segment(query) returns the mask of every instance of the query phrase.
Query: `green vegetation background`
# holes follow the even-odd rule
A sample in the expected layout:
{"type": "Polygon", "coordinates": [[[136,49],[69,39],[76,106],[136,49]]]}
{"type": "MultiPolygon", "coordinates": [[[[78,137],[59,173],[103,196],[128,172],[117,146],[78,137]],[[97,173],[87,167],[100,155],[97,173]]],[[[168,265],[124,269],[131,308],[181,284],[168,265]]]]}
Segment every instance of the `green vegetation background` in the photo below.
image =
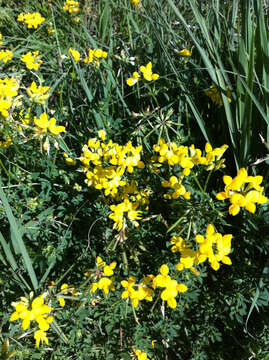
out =
{"type": "MultiPolygon", "coordinates": [[[[0,208],[1,230],[18,266],[12,267],[0,248],[0,343],[10,337],[10,349],[16,349],[15,359],[131,359],[133,349],[143,349],[150,359],[180,359],[187,360],[217,359],[269,359],[268,302],[268,271],[269,219],[268,204],[258,208],[254,215],[244,212],[235,217],[228,215],[227,206],[214,200],[214,212],[209,192],[215,194],[223,189],[222,175],[229,174],[234,177],[239,168],[246,167],[251,174],[264,176],[265,194],[268,184],[268,147],[269,133],[268,4],[261,0],[205,1],[141,0],[142,8],[137,8],[128,0],[80,1],[79,23],[62,10],[63,1],[0,1],[0,31],[4,39],[4,47],[12,50],[14,54],[10,63],[0,65],[1,76],[19,76],[25,86],[36,80],[36,75],[26,70],[19,57],[27,51],[41,51],[43,63],[37,76],[53,90],[45,109],[54,109],[54,116],[67,130],[59,151],[52,146],[49,157],[37,141],[21,142],[17,137],[8,149],[0,149],[1,185],[15,218],[15,226],[24,243],[38,281],[36,295],[46,290],[48,281],[72,284],[86,294],[87,285],[84,273],[95,266],[95,258],[99,255],[108,262],[117,261],[123,278],[129,274],[120,262],[122,252],[108,216],[109,209],[100,193],[84,184],[84,176],[65,163],[62,148],[66,146],[73,157],[78,157],[82,146],[101,129],[105,129],[112,140],[125,145],[127,139],[138,145],[142,144],[145,157],[152,155],[152,146],[161,138],[202,148],[208,140],[214,147],[229,144],[229,150],[225,153],[226,167],[211,177],[205,197],[190,181],[194,194],[190,204],[186,209],[179,200],[171,205],[152,197],[151,214],[159,215],[148,221],[141,221],[140,227],[130,232],[125,246],[131,274],[141,278],[143,274],[157,272],[163,263],[172,264],[174,260],[169,241],[171,234],[167,232],[167,221],[171,225],[181,218],[185,227],[194,233],[203,231],[213,216],[220,232],[233,234],[232,267],[222,266],[218,273],[203,265],[199,278],[184,272],[183,279],[188,283],[189,291],[181,295],[176,310],[166,308],[164,316],[159,306],[145,303],[137,311],[138,322],[120,296],[120,285],[106,297],[100,294],[97,304],[92,304],[89,295],[86,302],[71,301],[57,314],[58,330],[50,331],[49,345],[35,348],[32,334],[21,338],[21,328],[10,323],[11,303],[30,291],[21,279],[25,278],[30,285],[29,272],[21,255],[14,247],[12,224],[1,196],[0,208]],[[88,48],[100,48],[108,52],[108,58],[98,68],[69,61],[68,48],[74,48],[86,57],[88,48]],[[156,82],[128,87],[125,82],[139,66],[150,61],[160,77],[156,82]],[[37,30],[30,30],[16,20],[19,13],[38,11],[47,19],[37,30]],[[203,92],[216,83],[224,106],[217,107],[203,92]],[[182,57],[176,53],[185,48],[191,50],[191,57],[182,57]],[[48,27],[52,27],[56,32],[48,35],[48,27]],[[228,99],[226,85],[231,93],[231,103],[228,99]]],[[[141,181],[155,186],[149,173],[141,181]]],[[[44,109],[38,105],[35,110],[40,113],[44,109]]],[[[206,175],[201,175],[201,180],[206,182],[206,175]]],[[[6,129],[3,138],[11,133],[6,129]]]]}

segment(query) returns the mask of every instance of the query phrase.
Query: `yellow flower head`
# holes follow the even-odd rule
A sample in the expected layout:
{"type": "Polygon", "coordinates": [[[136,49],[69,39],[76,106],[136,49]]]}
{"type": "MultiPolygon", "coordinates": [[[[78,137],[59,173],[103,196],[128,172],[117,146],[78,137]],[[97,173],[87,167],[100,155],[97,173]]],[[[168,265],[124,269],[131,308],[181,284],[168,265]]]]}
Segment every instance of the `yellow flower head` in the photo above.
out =
{"type": "Polygon", "coordinates": [[[241,168],[235,177],[225,176],[223,178],[224,184],[226,185],[224,191],[217,194],[216,197],[218,200],[222,200],[229,199],[231,204],[229,208],[229,214],[233,216],[237,215],[240,211],[240,209],[245,207],[246,210],[254,214],[256,210],[256,204],[264,204],[269,200],[263,194],[263,189],[260,185],[263,179],[263,176],[249,176],[245,168],[241,168]]]}
{"type": "Polygon", "coordinates": [[[42,133],[43,132],[47,132],[48,129],[50,133],[54,135],[57,135],[65,131],[65,127],[63,126],[56,126],[56,119],[54,118],[48,119],[47,115],[46,113],[42,113],[39,118],[39,119],[36,117],[34,117],[34,123],[37,127],[37,130],[42,133]]]}
{"type": "Polygon", "coordinates": [[[70,0],[66,0],[62,8],[64,11],[68,11],[71,14],[76,14],[80,11],[79,7],[79,3],[78,1],[70,0]]]}
{"type": "MultiPolygon", "coordinates": [[[[14,306],[16,311],[11,314],[10,320],[11,322],[20,319],[22,320],[22,326],[23,330],[27,330],[29,328],[31,321],[37,322],[40,332],[37,333],[37,339],[39,336],[39,334],[44,335],[43,331],[44,332],[48,330],[54,318],[48,314],[54,309],[44,303],[44,299],[43,296],[39,296],[33,299],[30,294],[30,301],[25,298],[21,298],[21,302],[12,303],[12,306],[14,306]]],[[[39,346],[40,338],[38,343],[37,341],[37,346],[39,346]]]]}
{"type": "Polygon", "coordinates": [[[22,54],[21,61],[24,62],[27,68],[27,69],[32,70],[38,70],[38,69],[43,62],[44,61],[40,60],[39,51],[34,51],[36,52],[29,52],[23,55],[22,54]]]}
{"type": "Polygon", "coordinates": [[[33,81],[31,85],[31,87],[27,88],[26,91],[31,101],[35,102],[42,105],[45,105],[45,101],[52,95],[47,92],[50,90],[50,87],[46,86],[41,86],[41,85],[37,87],[36,83],[33,81]]]}
{"type": "MultiPolygon", "coordinates": [[[[158,79],[159,77],[159,75],[157,74],[153,74],[152,71],[152,63],[150,62],[145,66],[140,66],[140,68],[139,69],[142,74],[144,79],[150,82],[150,81],[154,81],[158,79]]],[[[127,79],[126,82],[128,86],[132,86],[136,84],[141,77],[139,73],[138,72],[134,72],[132,76],[132,77],[127,79]]]]}
{"type": "Polygon", "coordinates": [[[34,13],[20,13],[18,16],[17,21],[22,22],[30,29],[33,28],[37,29],[37,27],[45,21],[45,18],[40,15],[40,13],[36,12],[34,13]]]}
{"type": "Polygon", "coordinates": [[[10,50],[1,50],[0,53],[0,61],[4,61],[2,62],[6,63],[11,60],[12,60],[13,54],[14,53],[10,50]]]}
{"type": "Polygon", "coordinates": [[[185,49],[184,49],[180,51],[177,51],[178,55],[185,57],[190,57],[191,56],[191,52],[189,50],[185,49]]]}
{"type": "Polygon", "coordinates": [[[69,47],[68,53],[71,55],[75,62],[78,62],[80,58],[80,54],[77,50],[70,48],[69,47]]]}
{"type": "Polygon", "coordinates": [[[34,337],[36,341],[36,347],[39,348],[40,342],[41,340],[42,344],[44,341],[47,345],[48,344],[48,340],[46,336],[46,332],[42,330],[37,330],[36,332],[35,330],[34,337]]]}
{"type": "Polygon", "coordinates": [[[141,351],[142,350],[137,349],[135,352],[136,355],[138,360],[149,360],[146,353],[141,351]]]}
{"type": "MultiPolygon", "coordinates": [[[[220,107],[224,105],[223,104],[222,98],[220,92],[216,86],[217,85],[213,84],[208,89],[203,92],[209,97],[210,97],[213,103],[220,107]]],[[[226,85],[226,93],[229,103],[231,103],[231,93],[226,85]]]]}
{"type": "Polygon", "coordinates": [[[84,59],[84,63],[88,64],[92,63],[94,66],[99,67],[100,65],[100,60],[102,59],[106,59],[108,55],[108,53],[107,52],[102,50],[103,49],[89,49],[88,52],[88,57],[84,59]]]}

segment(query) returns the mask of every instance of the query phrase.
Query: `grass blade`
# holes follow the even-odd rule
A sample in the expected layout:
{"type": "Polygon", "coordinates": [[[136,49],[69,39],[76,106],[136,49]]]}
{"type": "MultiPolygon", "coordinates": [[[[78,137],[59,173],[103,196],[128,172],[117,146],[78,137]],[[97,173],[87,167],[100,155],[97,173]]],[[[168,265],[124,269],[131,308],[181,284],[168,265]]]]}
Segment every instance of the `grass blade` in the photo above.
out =
{"type": "Polygon", "coordinates": [[[38,289],[38,284],[35,272],[33,268],[32,263],[24,243],[20,234],[18,226],[7,199],[5,194],[2,188],[2,182],[0,178],[0,198],[2,202],[4,208],[10,224],[10,226],[14,235],[14,241],[16,241],[19,250],[24,260],[24,263],[27,271],[32,283],[34,290],[38,289]]]}

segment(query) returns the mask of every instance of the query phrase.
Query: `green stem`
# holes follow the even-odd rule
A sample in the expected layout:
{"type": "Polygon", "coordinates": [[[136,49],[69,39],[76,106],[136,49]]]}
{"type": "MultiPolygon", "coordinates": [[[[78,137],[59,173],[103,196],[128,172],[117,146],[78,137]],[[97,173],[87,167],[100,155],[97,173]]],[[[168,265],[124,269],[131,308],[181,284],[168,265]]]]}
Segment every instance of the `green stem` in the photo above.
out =
{"type": "Polygon", "coordinates": [[[204,194],[206,191],[207,187],[210,177],[212,173],[213,169],[211,170],[210,170],[209,174],[208,174],[204,188],[204,194]]]}
{"type": "Polygon", "coordinates": [[[19,183],[21,182],[15,177],[17,176],[15,176],[7,170],[3,163],[1,159],[0,160],[0,164],[7,176],[10,177],[15,180],[19,183]]]}
{"type": "Polygon", "coordinates": [[[122,242],[120,242],[120,244],[122,256],[123,263],[124,269],[128,274],[129,272],[128,261],[126,252],[123,246],[122,242]]]}
{"type": "Polygon", "coordinates": [[[152,307],[151,308],[150,312],[154,312],[153,311],[157,303],[160,298],[160,293],[159,293],[152,307]]]}
{"type": "Polygon", "coordinates": [[[125,320],[127,318],[128,308],[129,297],[126,302],[125,312],[124,316],[125,320]]]}
{"type": "Polygon", "coordinates": [[[200,183],[197,178],[196,175],[192,174],[194,175],[192,175],[196,183],[203,194],[204,196],[204,191],[200,184],[200,183]]]}
{"type": "Polygon", "coordinates": [[[134,317],[136,323],[139,323],[139,321],[136,314],[134,306],[132,304],[132,309],[134,317]]]}
{"type": "Polygon", "coordinates": [[[56,150],[55,153],[52,164],[51,171],[51,176],[53,176],[53,171],[55,166],[57,154],[58,152],[58,150],[56,150]]]}

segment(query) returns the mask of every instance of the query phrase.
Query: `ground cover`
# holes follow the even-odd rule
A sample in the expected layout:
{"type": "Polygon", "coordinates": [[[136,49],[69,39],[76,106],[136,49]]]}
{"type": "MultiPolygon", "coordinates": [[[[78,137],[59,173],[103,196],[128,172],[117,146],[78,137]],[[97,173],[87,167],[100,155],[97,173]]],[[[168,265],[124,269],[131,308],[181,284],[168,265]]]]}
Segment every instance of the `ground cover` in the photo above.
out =
{"type": "Polygon", "coordinates": [[[269,242],[268,181],[269,124],[268,15],[269,5],[261,0],[205,1],[145,0],[59,1],[36,2],[24,0],[0,2],[0,262],[1,305],[0,310],[0,359],[30,359],[212,359],[269,359],[268,346],[268,246],[269,242]]]}

